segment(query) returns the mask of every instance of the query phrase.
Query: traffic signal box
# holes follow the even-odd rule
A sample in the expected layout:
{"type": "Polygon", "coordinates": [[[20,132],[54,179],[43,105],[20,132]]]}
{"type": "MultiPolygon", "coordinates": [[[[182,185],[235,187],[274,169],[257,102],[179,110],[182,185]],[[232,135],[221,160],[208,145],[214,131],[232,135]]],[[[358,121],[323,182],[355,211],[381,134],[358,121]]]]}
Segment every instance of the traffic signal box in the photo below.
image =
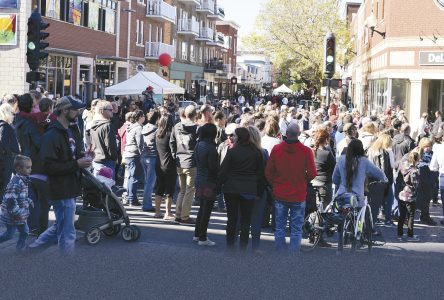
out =
{"type": "Polygon", "coordinates": [[[325,37],[324,66],[324,72],[327,78],[332,78],[335,72],[335,37],[333,33],[327,33],[325,37]]]}
{"type": "Polygon", "coordinates": [[[45,78],[44,74],[36,71],[39,68],[41,59],[47,58],[49,54],[44,51],[49,45],[49,43],[43,41],[49,36],[49,33],[43,31],[48,28],[50,24],[44,23],[39,12],[33,12],[28,20],[28,30],[27,34],[28,38],[27,45],[27,62],[31,70],[32,71],[27,73],[26,78],[28,83],[39,81],[43,81],[45,78]]]}

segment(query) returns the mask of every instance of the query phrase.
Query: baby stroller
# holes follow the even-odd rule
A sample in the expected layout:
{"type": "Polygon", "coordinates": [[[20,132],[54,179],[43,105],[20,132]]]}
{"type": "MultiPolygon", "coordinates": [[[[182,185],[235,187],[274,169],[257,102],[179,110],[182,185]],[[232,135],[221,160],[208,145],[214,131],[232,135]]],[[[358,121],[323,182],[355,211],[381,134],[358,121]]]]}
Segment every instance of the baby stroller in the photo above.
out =
{"type": "Polygon", "coordinates": [[[97,245],[102,237],[102,233],[108,236],[114,236],[121,232],[121,237],[126,241],[137,241],[140,237],[140,229],[136,226],[130,224],[129,217],[119,198],[112,192],[110,188],[95,177],[94,177],[88,170],[82,170],[82,174],[83,206],[75,211],[80,216],[75,224],[76,228],[85,232],[85,238],[87,243],[91,245],[97,245]]]}

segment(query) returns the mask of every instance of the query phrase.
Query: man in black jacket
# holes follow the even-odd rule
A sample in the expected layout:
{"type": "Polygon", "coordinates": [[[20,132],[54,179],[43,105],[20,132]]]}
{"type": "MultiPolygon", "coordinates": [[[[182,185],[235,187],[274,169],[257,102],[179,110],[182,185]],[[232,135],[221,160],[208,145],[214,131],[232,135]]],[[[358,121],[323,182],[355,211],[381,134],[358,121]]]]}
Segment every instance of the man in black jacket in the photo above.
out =
{"type": "Polygon", "coordinates": [[[116,131],[111,122],[111,119],[113,115],[113,108],[110,102],[101,99],[97,105],[95,119],[92,124],[90,131],[92,149],[95,155],[93,163],[94,173],[97,174],[100,169],[105,166],[111,168],[114,174],[117,158],[118,160],[118,153],[117,142],[115,133],[116,131]]]}
{"type": "Polygon", "coordinates": [[[58,100],[54,112],[57,116],[57,120],[51,123],[46,132],[42,138],[42,145],[40,155],[42,161],[44,173],[48,175],[49,183],[49,192],[56,219],[56,222],[43,233],[39,237],[34,243],[29,246],[32,250],[47,244],[52,243],[57,240],[59,248],[62,252],[69,252],[73,251],[76,237],[76,232],[74,226],[74,222],[76,203],[76,197],[81,196],[80,173],[81,169],[86,168],[91,166],[92,160],[88,158],[81,158],[81,140],[75,135],[70,127],[70,123],[75,122],[81,108],[86,106],[68,95],[58,100]]]}
{"type": "Polygon", "coordinates": [[[170,139],[170,146],[173,157],[176,161],[177,171],[179,179],[180,191],[177,199],[176,208],[176,222],[186,224],[195,224],[195,221],[189,216],[195,192],[195,187],[196,167],[194,157],[194,151],[197,141],[197,126],[195,123],[195,119],[197,114],[196,109],[193,105],[188,105],[185,110],[185,115],[186,119],[174,126],[170,139]]]}

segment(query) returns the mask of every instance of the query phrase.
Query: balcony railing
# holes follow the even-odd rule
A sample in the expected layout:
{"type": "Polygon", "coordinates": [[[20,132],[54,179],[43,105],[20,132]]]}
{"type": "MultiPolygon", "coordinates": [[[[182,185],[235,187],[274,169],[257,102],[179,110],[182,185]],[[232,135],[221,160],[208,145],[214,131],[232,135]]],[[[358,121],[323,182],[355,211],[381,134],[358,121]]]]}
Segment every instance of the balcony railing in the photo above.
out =
{"type": "Polygon", "coordinates": [[[198,36],[199,34],[199,23],[193,19],[179,19],[178,24],[178,33],[187,34],[192,34],[198,36]]]}
{"type": "Polygon", "coordinates": [[[218,19],[219,20],[223,20],[225,17],[225,12],[224,8],[220,6],[215,4],[214,11],[212,14],[208,15],[208,18],[218,19]]]}
{"type": "Polygon", "coordinates": [[[158,42],[146,42],[145,51],[145,58],[150,59],[158,59],[159,55],[165,53],[169,54],[172,58],[176,58],[176,48],[172,45],[170,45],[158,42]]]}
{"type": "Polygon", "coordinates": [[[223,61],[216,58],[214,59],[212,59],[206,62],[205,65],[204,71],[207,72],[211,72],[215,73],[218,71],[222,71],[224,70],[224,66],[223,61]]]}
{"type": "Polygon", "coordinates": [[[215,1],[213,0],[202,0],[200,5],[201,6],[196,8],[196,11],[200,12],[204,12],[212,14],[214,14],[215,6],[215,1]]]}
{"type": "Polygon", "coordinates": [[[214,39],[214,31],[212,28],[206,27],[201,27],[200,30],[199,37],[196,37],[197,40],[202,40],[213,41],[214,39]]]}
{"type": "Polygon", "coordinates": [[[178,0],[179,2],[188,3],[194,4],[198,6],[201,4],[201,0],[178,0]]]}
{"type": "Polygon", "coordinates": [[[221,33],[218,32],[216,35],[216,41],[219,45],[223,46],[225,43],[225,36],[221,33]]]}
{"type": "Polygon", "coordinates": [[[175,23],[176,17],[176,7],[173,6],[163,1],[159,0],[152,0],[147,2],[147,9],[146,16],[152,18],[159,20],[163,20],[175,23]]]}

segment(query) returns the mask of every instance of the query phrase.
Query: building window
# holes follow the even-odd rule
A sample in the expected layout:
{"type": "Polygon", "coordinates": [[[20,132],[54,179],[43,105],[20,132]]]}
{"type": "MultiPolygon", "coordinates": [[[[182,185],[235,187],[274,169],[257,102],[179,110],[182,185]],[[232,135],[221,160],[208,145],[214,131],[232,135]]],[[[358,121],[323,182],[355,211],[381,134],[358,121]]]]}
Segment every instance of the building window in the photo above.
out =
{"type": "Polygon", "coordinates": [[[183,60],[187,60],[187,51],[188,49],[187,44],[186,42],[182,42],[181,45],[181,59],[183,60]]]}
{"type": "Polygon", "coordinates": [[[72,64],[72,57],[68,57],[49,55],[47,60],[42,63],[39,71],[46,74],[46,79],[45,88],[48,92],[48,93],[54,97],[62,97],[66,95],[70,95],[72,93],[71,88],[72,64]]]}
{"type": "Polygon", "coordinates": [[[136,20],[136,45],[141,46],[143,46],[143,38],[144,22],[139,20],[136,20]]]}
{"type": "Polygon", "coordinates": [[[196,62],[196,56],[195,49],[194,45],[190,45],[190,61],[192,62],[196,62]]]}
{"type": "Polygon", "coordinates": [[[117,2],[116,0],[38,0],[40,3],[40,10],[42,15],[51,18],[71,23],[75,25],[87,27],[91,28],[91,29],[103,31],[114,34],[115,32],[115,25],[117,2]]]}

